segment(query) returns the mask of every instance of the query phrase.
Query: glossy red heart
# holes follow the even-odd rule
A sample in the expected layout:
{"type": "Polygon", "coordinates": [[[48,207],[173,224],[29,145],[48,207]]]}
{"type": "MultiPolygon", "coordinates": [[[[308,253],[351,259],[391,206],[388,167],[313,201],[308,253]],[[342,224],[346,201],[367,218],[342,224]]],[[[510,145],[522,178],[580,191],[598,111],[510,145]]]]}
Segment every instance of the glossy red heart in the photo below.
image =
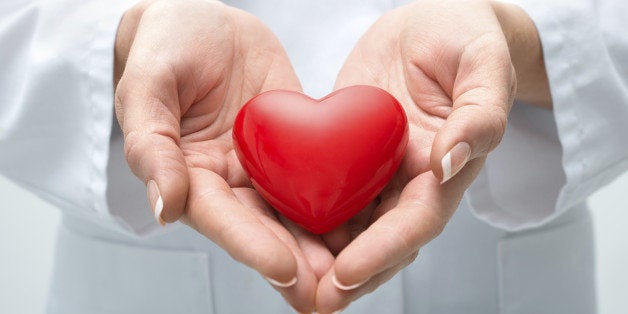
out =
{"type": "Polygon", "coordinates": [[[283,215],[317,235],[330,231],[356,214],[378,195],[394,174],[404,155],[408,139],[407,119],[401,105],[392,95],[381,89],[369,86],[351,86],[334,92],[318,101],[298,92],[281,90],[268,91],[253,98],[245,104],[237,115],[233,131],[234,145],[239,159],[250,178],[253,185],[263,198],[283,215]]]}

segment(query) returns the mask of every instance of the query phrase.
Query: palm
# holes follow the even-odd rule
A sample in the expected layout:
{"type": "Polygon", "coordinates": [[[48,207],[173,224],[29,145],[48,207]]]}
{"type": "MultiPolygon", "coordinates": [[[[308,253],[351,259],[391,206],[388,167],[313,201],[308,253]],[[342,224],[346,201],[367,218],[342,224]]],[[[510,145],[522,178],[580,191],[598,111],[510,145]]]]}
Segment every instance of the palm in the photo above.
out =
{"type": "Polygon", "coordinates": [[[296,259],[298,283],[296,287],[283,291],[284,295],[294,307],[312,309],[318,280],[298,244],[309,242],[317,246],[305,233],[292,235],[280,221],[277,214],[264,201],[252,187],[236,156],[232,142],[232,129],[237,112],[246,101],[263,91],[277,88],[299,90],[300,85],[282,48],[272,34],[256,21],[242,23],[238,34],[221,33],[216,43],[232,40],[237,44],[229,49],[208,50],[207,54],[189,60],[216,60],[212,62],[196,64],[190,67],[196,69],[195,81],[187,81],[191,89],[197,88],[192,94],[203,95],[189,103],[181,102],[181,133],[180,146],[188,168],[189,184],[188,202],[183,219],[210,239],[228,250],[234,258],[256,268],[263,267],[257,260],[259,256],[274,255],[276,265],[286,257],[278,251],[275,244],[277,239],[281,240],[296,259]],[[217,217],[221,217],[221,223],[216,223],[217,217]]]}
{"type": "MultiPolygon", "coordinates": [[[[402,192],[410,193],[418,189],[429,195],[425,189],[431,189],[435,197],[439,188],[439,181],[432,172],[434,163],[431,159],[436,136],[450,115],[455,111],[454,100],[485,83],[470,78],[471,74],[477,70],[476,61],[463,55],[464,47],[470,45],[475,38],[456,38],[458,30],[455,23],[445,24],[454,27],[446,28],[441,24],[430,24],[430,11],[422,9],[422,2],[417,2],[390,12],[377,21],[359,41],[345,63],[338,76],[335,88],[361,84],[378,86],[394,95],[401,103],[408,117],[410,135],[406,155],[395,176],[378,198],[378,207],[374,210],[366,210],[347,223],[353,231],[353,237],[332,237],[343,239],[338,243],[331,243],[332,247],[343,249],[358,233],[354,230],[362,231],[386,212],[394,207],[402,192]],[[407,27],[418,21],[425,24],[421,27],[407,27]],[[412,12],[411,20],[403,15],[412,12]]],[[[453,212],[449,211],[442,213],[435,212],[430,215],[446,221],[453,212]]],[[[484,160],[480,159],[473,162],[476,173],[484,160]]],[[[496,73],[504,72],[500,69],[496,73]]],[[[437,3],[443,6],[449,5],[437,3]]]]}
{"type": "MultiPolygon", "coordinates": [[[[182,113],[180,121],[181,132],[180,145],[188,168],[190,179],[190,192],[188,196],[188,209],[205,208],[212,203],[221,204],[216,198],[225,198],[232,202],[236,202],[250,210],[246,212],[250,223],[273,228],[275,233],[281,231],[276,228],[276,218],[252,189],[244,171],[237,159],[233,147],[231,136],[234,118],[239,109],[248,99],[265,90],[278,87],[298,89],[298,83],[287,60],[277,60],[285,58],[276,42],[265,42],[266,46],[248,47],[232,47],[239,54],[243,54],[248,63],[240,60],[229,60],[234,51],[218,50],[220,56],[212,55],[205,56],[200,60],[213,60],[228,59],[219,66],[212,64],[206,65],[205,71],[200,76],[214,81],[205,83],[206,89],[194,92],[205,96],[189,104],[181,103],[182,113]],[[262,58],[246,58],[250,54],[258,54],[257,48],[277,51],[276,55],[266,55],[262,58]],[[283,80],[269,84],[266,77],[273,72],[283,73],[283,80]]],[[[187,210],[186,215],[190,223],[198,229],[203,230],[204,219],[192,210],[187,210]]],[[[228,230],[207,234],[212,240],[219,241],[221,237],[234,237],[237,230],[232,233],[228,230]]],[[[198,86],[197,82],[188,82],[193,86],[198,86]]],[[[233,210],[228,207],[221,210],[233,210]]],[[[212,210],[218,210],[212,206],[212,210]]]]}
{"type": "MultiPolygon", "coordinates": [[[[157,218],[172,221],[179,218],[216,243],[236,259],[282,285],[298,278],[296,285],[279,290],[294,307],[306,311],[313,309],[317,280],[316,275],[299,246],[322,247],[303,233],[293,236],[279,220],[279,216],[253,190],[234,152],[231,135],[236,114],[245,102],[260,92],[277,88],[299,90],[300,84],[283,49],[273,34],[259,20],[244,12],[215,2],[191,0],[186,2],[148,1],[139,4],[124,17],[116,43],[116,74],[121,75],[117,90],[116,113],[125,134],[126,155],[132,170],[143,180],[157,182],[159,197],[163,197],[163,211],[156,211],[157,218]]],[[[295,228],[287,222],[287,228],[295,228]]]]}
{"type": "Polygon", "coordinates": [[[375,85],[390,92],[400,101],[408,117],[410,135],[406,154],[395,176],[372,206],[368,207],[342,227],[325,236],[328,244],[339,252],[332,270],[320,281],[317,296],[317,309],[337,309],[348,305],[351,301],[376,288],[414,260],[420,248],[439,234],[457,207],[466,189],[479,172],[487,152],[499,142],[509,104],[513,96],[514,78],[506,43],[498,23],[488,3],[479,1],[462,2],[424,0],[396,9],[383,16],[370,28],[353,49],[337,78],[336,88],[360,84],[375,85]],[[445,159],[454,146],[463,142],[484,150],[475,152],[474,159],[461,163],[465,166],[452,178],[450,173],[444,175],[445,164],[451,171],[453,162],[445,159]],[[339,291],[338,287],[356,285],[360,287],[339,291]],[[474,18],[464,18],[470,11],[476,12],[474,18]],[[451,180],[442,185],[440,177],[451,180]],[[477,19],[483,19],[486,23],[476,23],[477,19]]]}
{"type": "MultiPolygon", "coordinates": [[[[194,62],[187,67],[196,70],[183,81],[183,90],[189,90],[190,97],[183,99],[187,95],[180,93],[179,98],[181,111],[180,126],[180,146],[192,175],[198,172],[211,172],[224,186],[232,189],[252,187],[234,153],[231,135],[236,114],[243,104],[249,99],[263,91],[276,88],[299,89],[300,85],[282,48],[271,33],[262,26],[252,27],[257,21],[243,24],[252,28],[237,34],[222,31],[216,38],[207,38],[208,49],[196,50],[197,56],[188,59],[194,62]],[[238,43],[236,45],[214,46],[229,41],[238,43]]],[[[198,181],[195,175],[190,177],[191,183],[198,181]]]]}
{"type": "MultiPolygon", "coordinates": [[[[444,123],[452,109],[451,90],[447,90],[427,72],[417,66],[417,62],[405,59],[400,46],[381,40],[386,37],[390,42],[400,39],[383,36],[379,32],[388,32],[387,28],[380,22],[372,27],[369,31],[358,43],[344,65],[337,78],[336,89],[347,86],[363,84],[377,86],[389,92],[399,100],[407,114],[409,127],[409,140],[406,154],[396,174],[377,200],[377,204],[359,214],[338,230],[333,231],[334,235],[326,235],[325,237],[339,239],[335,242],[328,239],[328,244],[339,251],[347,245],[362,231],[386,212],[394,207],[403,190],[413,181],[413,186],[420,185],[423,191],[428,186],[438,185],[438,180],[431,174],[430,157],[433,142],[437,132],[444,123]],[[338,232],[351,233],[352,236],[337,237],[338,232]]],[[[422,55],[421,64],[435,64],[436,60],[433,55],[422,55]]]]}

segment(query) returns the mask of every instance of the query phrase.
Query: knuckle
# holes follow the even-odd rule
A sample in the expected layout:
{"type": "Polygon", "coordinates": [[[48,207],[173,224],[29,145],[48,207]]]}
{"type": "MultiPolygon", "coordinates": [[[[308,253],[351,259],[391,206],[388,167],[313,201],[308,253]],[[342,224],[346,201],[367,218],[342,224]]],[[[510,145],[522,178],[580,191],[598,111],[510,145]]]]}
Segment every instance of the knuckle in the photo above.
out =
{"type": "MultiPolygon", "coordinates": [[[[176,139],[173,135],[166,131],[132,130],[126,133],[124,141],[124,152],[129,165],[142,165],[143,159],[151,154],[159,155],[159,159],[167,165],[171,165],[180,164],[178,157],[178,155],[171,149],[178,146],[176,139]]],[[[173,170],[168,168],[163,170],[173,170]]]]}
{"type": "Polygon", "coordinates": [[[510,62],[508,47],[503,33],[496,31],[488,31],[476,37],[467,43],[462,47],[461,56],[462,59],[469,58],[470,60],[479,58],[483,60],[491,60],[500,63],[510,62]]]}
{"type": "Polygon", "coordinates": [[[504,108],[503,104],[497,104],[494,102],[484,105],[477,105],[470,107],[467,113],[469,115],[469,119],[465,120],[469,124],[465,125],[470,128],[477,129],[477,134],[478,138],[474,139],[474,146],[476,150],[475,154],[485,155],[487,154],[499,145],[506,131],[508,120],[507,108],[504,108]]]}
{"type": "Polygon", "coordinates": [[[392,243],[397,247],[401,247],[401,252],[407,252],[402,256],[406,257],[410,253],[418,252],[420,247],[438,236],[444,229],[447,222],[448,218],[440,212],[432,208],[434,207],[419,202],[409,205],[408,211],[412,212],[412,216],[417,217],[415,224],[399,224],[393,228],[387,230],[392,243]]]}
{"type": "Polygon", "coordinates": [[[447,219],[443,217],[443,215],[437,211],[429,209],[430,207],[423,206],[419,204],[418,206],[419,214],[421,218],[420,222],[416,229],[418,234],[416,244],[412,249],[418,250],[419,247],[424,244],[440,235],[444,229],[447,222],[447,219]]]}
{"type": "Polygon", "coordinates": [[[415,229],[408,231],[403,228],[399,228],[390,226],[391,227],[386,227],[385,231],[389,238],[392,245],[391,248],[396,246],[400,248],[402,252],[412,251],[417,244],[415,243],[417,238],[417,230],[415,229]]]}
{"type": "Polygon", "coordinates": [[[490,134],[489,141],[488,150],[491,151],[500,144],[507,127],[507,115],[506,111],[503,107],[499,106],[491,106],[491,110],[488,110],[489,134],[490,134]]]}
{"type": "Polygon", "coordinates": [[[133,171],[135,172],[136,168],[141,164],[141,160],[145,149],[142,144],[142,135],[135,131],[131,131],[126,134],[124,141],[124,152],[127,162],[133,171]]]}

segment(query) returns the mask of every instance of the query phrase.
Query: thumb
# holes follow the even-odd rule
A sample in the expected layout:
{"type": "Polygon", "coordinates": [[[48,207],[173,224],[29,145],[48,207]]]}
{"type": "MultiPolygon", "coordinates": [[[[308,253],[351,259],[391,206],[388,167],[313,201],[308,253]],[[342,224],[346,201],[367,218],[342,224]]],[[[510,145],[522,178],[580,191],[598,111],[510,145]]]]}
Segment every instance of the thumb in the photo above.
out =
{"type": "Polygon", "coordinates": [[[503,80],[503,84],[498,84],[499,88],[476,87],[465,92],[454,100],[453,109],[442,127],[435,136],[430,157],[431,168],[435,176],[445,183],[459,172],[469,161],[480,157],[484,157],[499,144],[505,132],[508,114],[515,94],[516,86],[516,81],[513,70],[510,79],[503,80]]]}
{"type": "Polygon", "coordinates": [[[171,89],[150,85],[159,85],[158,81],[149,83],[139,77],[134,78],[129,75],[123,75],[116,90],[116,115],[124,135],[125,156],[133,173],[146,184],[148,200],[156,220],[162,225],[178,220],[185,210],[189,184],[188,169],[182,152],[179,146],[180,135],[178,102],[176,86],[171,89]]]}

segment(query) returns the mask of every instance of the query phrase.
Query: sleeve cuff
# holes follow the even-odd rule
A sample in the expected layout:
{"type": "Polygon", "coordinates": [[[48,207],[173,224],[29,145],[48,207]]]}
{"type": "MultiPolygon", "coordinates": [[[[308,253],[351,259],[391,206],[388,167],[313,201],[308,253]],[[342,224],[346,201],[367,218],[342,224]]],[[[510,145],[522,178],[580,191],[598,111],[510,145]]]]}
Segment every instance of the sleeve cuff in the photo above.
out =
{"type": "MultiPolygon", "coordinates": [[[[585,201],[590,194],[613,180],[628,168],[628,146],[625,141],[628,131],[628,97],[625,79],[617,74],[614,61],[609,55],[606,41],[598,21],[609,18],[597,16],[599,10],[590,1],[558,1],[550,3],[538,0],[512,1],[522,7],[535,22],[541,38],[554,107],[553,113],[521,104],[516,104],[511,114],[509,126],[501,146],[489,156],[486,166],[467,193],[467,198],[476,216],[494,226],[513,231],[538,227],[551,221],[572,207],[585,201]]],[[[628,47],[620,47],[625,53],[628,47]]]]}

